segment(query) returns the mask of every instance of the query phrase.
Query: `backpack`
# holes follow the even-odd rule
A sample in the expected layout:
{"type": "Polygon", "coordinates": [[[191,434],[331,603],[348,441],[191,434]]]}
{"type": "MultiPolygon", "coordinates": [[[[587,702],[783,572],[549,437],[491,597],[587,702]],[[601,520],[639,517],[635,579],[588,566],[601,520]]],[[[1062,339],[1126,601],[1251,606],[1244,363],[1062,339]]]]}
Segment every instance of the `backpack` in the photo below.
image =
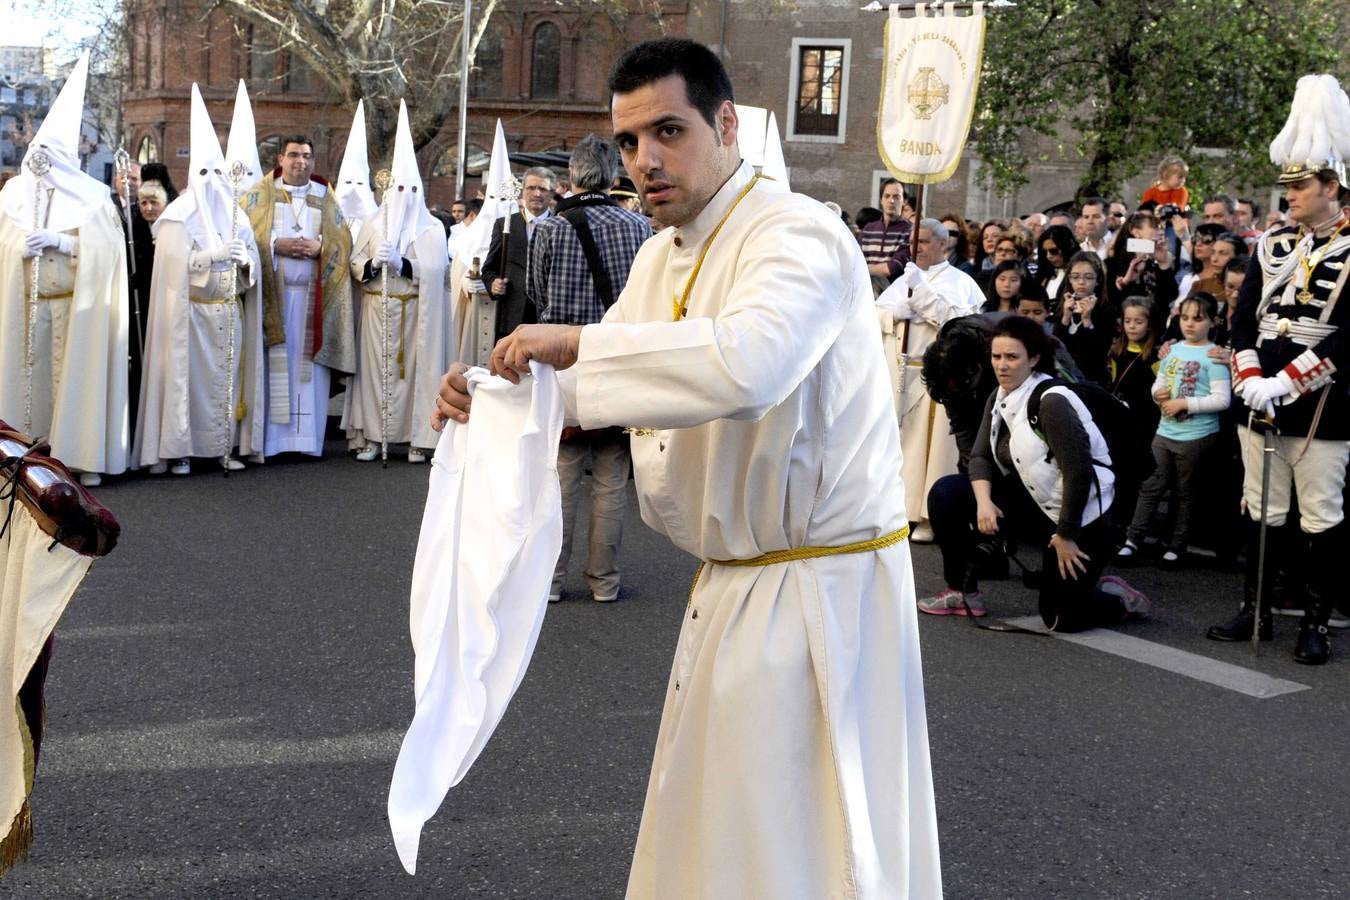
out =
{"type": "MultiPolygon", "coordinates": [[[[1092,382],[1075,382],[1053,378],[1040,382],[1033,390],[1026,406],[1028,421],[1036,435],[1044,441],[1044,435],[1039,426],[1040,405],[1045,391],[1052,387],[1064,387],[1078,397],[1087,409],[1094,423],[1101,432],[1111,455],[1111,464],[1093,463],[1109,468],[1115,475],[1115,495],[1118,501],[1132,502],[1127,498],[1136,498],[1144,482],[1153,471],[1155,463],[1151,448],[1151,435],[1142,432],[1128,406],[1104,388],[1092,382]]],[[[1127,525],[1133,509],[1122,518],[1119,514],[1115,518],[1118,525],[1127,525]]]]}

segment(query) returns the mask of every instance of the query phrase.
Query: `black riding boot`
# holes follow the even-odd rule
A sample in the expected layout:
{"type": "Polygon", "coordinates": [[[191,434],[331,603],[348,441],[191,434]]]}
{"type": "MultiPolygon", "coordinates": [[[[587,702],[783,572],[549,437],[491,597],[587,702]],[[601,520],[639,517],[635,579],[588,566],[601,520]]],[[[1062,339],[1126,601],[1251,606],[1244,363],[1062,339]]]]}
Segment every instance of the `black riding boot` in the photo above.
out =
{"type": "Polygon", "coordinates": [[[1309,601],[1306,613],[1301,622],[1294,657],[1297,662],[1310,665],[1326,664],[1330,656],[1330,645],[1327,625],[1333,604],[1332,598],[1333,572],[1337,562],[1346,549],[1343,538],[1343,526],[1338,526],[1326,532],[1309,536],[1309,601]]]}
{"type": "MultiPolygon", "coordinates": [[[[1260,562],[1259,543],[1260,523],[1247,521],[1246,564],[1242,605],[1238,614],[1228,622],[1210,627],[1207,632],[1208,639],[1227,642],[1250,641],[1257,618],[1258,575],[1260,562]]],[[[1276,573],[1281,559],[1288,544],[1287,537],[1290,525],[1277,527],[1269,526],[1267,530],[1266,561],[1259,614],[1259,640],[1265,642],[1273,639],[1273,628],[1270,608],[1276,573]]]]}

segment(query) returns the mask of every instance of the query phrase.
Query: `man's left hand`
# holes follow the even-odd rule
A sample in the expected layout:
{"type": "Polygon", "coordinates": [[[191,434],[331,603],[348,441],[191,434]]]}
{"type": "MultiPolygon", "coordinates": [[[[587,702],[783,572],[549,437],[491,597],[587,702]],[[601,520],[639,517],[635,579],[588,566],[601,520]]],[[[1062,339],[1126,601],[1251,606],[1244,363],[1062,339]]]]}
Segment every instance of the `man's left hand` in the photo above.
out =
{"type": "Polygon", "coordinates": [[[491,355],[490,369],[493,374],[500,375],[513,383],[519,383],[520,373],[529,371],[529,362],[533,360],[548,364],[559,370],[565,369],[575,364],[579,350],[579,343],[582,326],[546,325],[521,325],[496,344],[491,355]]]}

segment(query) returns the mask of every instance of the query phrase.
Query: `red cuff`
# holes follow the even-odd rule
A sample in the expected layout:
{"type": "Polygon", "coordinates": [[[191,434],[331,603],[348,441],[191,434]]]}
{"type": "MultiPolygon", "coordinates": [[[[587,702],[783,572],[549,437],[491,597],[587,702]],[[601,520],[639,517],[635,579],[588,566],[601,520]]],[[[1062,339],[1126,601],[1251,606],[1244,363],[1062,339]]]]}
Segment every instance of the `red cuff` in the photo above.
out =
{"type": "Polygon", "coordinates": [[[1282,373],[1290,379],[1293,389],[1299,394],[1307,394],[1329,383],[1337,370],[1333,362],[1328,358],[1320,358],[1312,349],[1305,351],[1283,368],[1282,373]]]}
{"type": "Polygon", "coordinates": [[[1234,389],[1239,384],[1250,378],[1263,376],[1258,354],[1255,349],[1248,349],[1237,352],[1233,357],[1231,363],[1234,376],[1234,389]]]}

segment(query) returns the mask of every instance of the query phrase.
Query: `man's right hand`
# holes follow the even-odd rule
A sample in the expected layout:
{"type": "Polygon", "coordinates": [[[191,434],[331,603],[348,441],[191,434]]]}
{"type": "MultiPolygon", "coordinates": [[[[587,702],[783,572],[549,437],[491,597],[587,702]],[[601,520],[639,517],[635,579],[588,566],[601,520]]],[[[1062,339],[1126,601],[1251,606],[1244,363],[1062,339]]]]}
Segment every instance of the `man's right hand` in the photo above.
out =
{"type": "Polygon", "coordinates": [[[432,413],[431,424],[434,430],[441,431],[447,421],[452,420],[461,423],[467,423],[471,401],[467,380],[464,374],[468,367],[458,362],[451,365],[450,369],[442,378],[436,403],[436,411],[432,413]]]}
{"type": "Polygon", "coordinates": [[[506,294],[509,281],[507,278],[500,278],[492,280],[491,289],[491,294],[498,297],[504,296],[506,294]]]}

